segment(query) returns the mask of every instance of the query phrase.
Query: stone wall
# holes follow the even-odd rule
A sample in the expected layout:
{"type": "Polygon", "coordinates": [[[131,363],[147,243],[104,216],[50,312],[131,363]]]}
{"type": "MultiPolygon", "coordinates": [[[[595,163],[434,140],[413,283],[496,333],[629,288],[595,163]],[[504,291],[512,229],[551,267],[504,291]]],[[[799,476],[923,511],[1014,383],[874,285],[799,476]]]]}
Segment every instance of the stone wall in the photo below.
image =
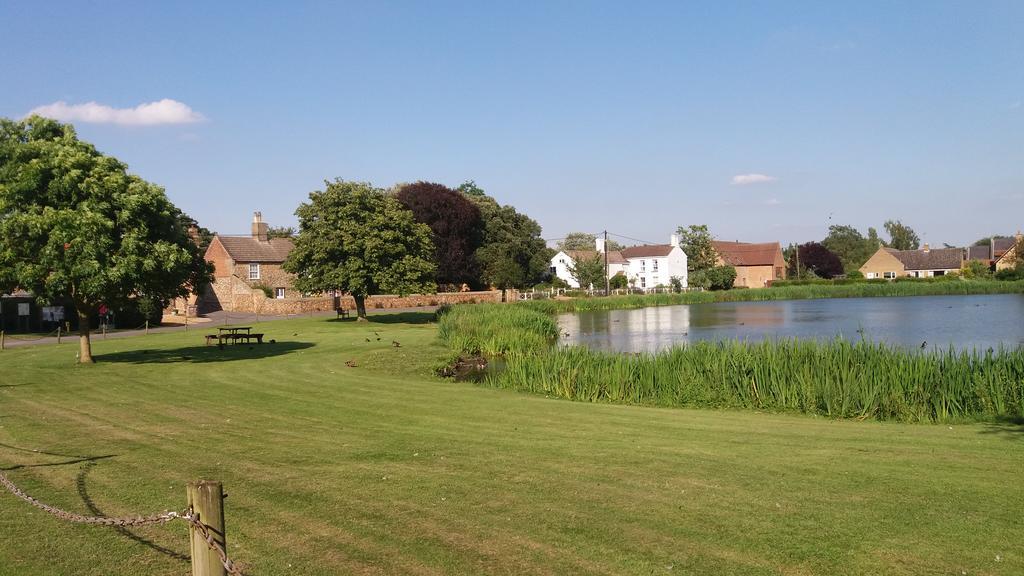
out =
{"type": "MultiPolygon", "coordinates": [[[[332,311],[340,304],[343,309],[355,310],[355,301],[351,296],[333,297],[328,296],[302,297],[268,298],[262,290],[252,288],[246,281],[233,275],[226,278],[217,278],[208,287],[199,303],[199,312],[204,313],[218,310],[275,315],[299,314],[322,311],[332,311]]],[[[445,293],[418,295],[384,295],[372,296],[367,299],[366,306],[368,311],[381,309],[412,308],[462,303],[501,302],[501,291],[481,291],[477,292],[445,293]]],[[[517,295],[510,291],[508,301],[515,301],[517,295]]]]}

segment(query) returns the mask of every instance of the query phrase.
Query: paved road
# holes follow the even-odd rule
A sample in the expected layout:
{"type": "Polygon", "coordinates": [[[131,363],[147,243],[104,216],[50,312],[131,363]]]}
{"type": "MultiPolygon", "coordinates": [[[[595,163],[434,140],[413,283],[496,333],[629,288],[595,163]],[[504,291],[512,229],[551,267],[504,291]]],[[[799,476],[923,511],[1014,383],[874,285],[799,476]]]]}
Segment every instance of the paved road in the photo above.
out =
{"type": "MultiPolygon", "coordinates": [[[[211,321],[187,325],[187,330],[199,332],[226,325],[241,325],[303,317],[318,317],[327,318],[336,316],[335,311],[315,312],[311,314],[270,316],[246,313],[217,311],[204,316],[211,321]]],[[[5,340],[5,348],[9,348],[32,345],[57,344],[57,337],[31,337],[34,339],[23,339],[28,337],[10,333],[5,340]]],[[[414,312],[436,312],[436,305],[412,308],[376,309],[367,310],[368,316],[384,315],[414,312]]],[[[108,333],[105,338],[109,339],[133,337],[145,335],[145,330],[121,330],[108,333]]],[[[177,332],[186,330],[185,325],[166,325],[149,329],[150,334],[169,332],[177,332]]],[[[77,333],[73,332],[62,337],[63,342],[77,341],[77,333]]],[[[93,340],[103,339],[99,332],[92,332],[93,340]]]]}

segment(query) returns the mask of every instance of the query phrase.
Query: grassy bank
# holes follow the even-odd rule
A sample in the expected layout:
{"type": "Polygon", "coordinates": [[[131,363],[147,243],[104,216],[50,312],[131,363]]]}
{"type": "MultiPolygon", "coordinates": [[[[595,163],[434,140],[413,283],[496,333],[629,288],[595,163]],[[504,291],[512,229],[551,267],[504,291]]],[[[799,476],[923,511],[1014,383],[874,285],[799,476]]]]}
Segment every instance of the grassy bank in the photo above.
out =
{"type": "Polygon", "coordinates": [[[1024,281],[1009,282],[985,280],[950,279],[943,281],[866,282],[837,285],[811,285],[789,286],[760,289],[735,289],[727,291],[688,292],[676,294],[635,295],[557,300],[544,300],[525,302],[523,306],[549,314],[578,311],[625,309],[655,306],[725,302],[785,300],[828,298],[883,297],[978,294],[1024,293],[1024,281]]]}
{"type": "MultiPolygon", "coordinates": [[[[476,574],[715,575],[956,574],[1018,575],[1024,572],[1024,489],[1024,427],[1008,424],[933,426],[843,421],[745,411],[710,411],[570,402],[435,379],[429,368],[443,350],[429,315],[374,316],[369,323],[299,319],[257,325],[277,344],[204,348],[201,331],[96,341],[97,366],[75,366],[73,343],[0,351],[0,465],[11,479],[42,500],[79,513],[147,513],[184,507],[185,482],[199,478],[221,479],[230,495],[225,502],[229,550],[252,575],[476,574]]],[[[188,574],[188,533],[183,523],[120,531],[109,527],[74,525],[55,519],[0,490],[0,573],[22,576],[83,575],[167,576],[188,574]]]]}
{"type": "Polygon", "coordinates": [[[911,422],[956,422],[968,420],[1024,417],[1024,348],[983,353],[968,352],[922,353],[866,342],[768,341],[750,344],[735,342],[710,343],[702,342],[653,354],[633,355],[596,352],[582,347],[554,349],[534,354],[509,354],[504,369],[488,376],[489,385],[591,402],[608,402],[678,407],[713,407],[785,410],[847,418],[865,418],[911,422]]]}
{"type": "Polygon", "coordinates": [[[451,349],[458,353],[477,354],[488,356],[501,356],[512,353],[522,353],[545,350],[556,341],[558,334],[557,324],[552,316],[524,305],[492,304],[478,304],[457,306],[442,309],[439,313],[439,338],[451,349]]]}

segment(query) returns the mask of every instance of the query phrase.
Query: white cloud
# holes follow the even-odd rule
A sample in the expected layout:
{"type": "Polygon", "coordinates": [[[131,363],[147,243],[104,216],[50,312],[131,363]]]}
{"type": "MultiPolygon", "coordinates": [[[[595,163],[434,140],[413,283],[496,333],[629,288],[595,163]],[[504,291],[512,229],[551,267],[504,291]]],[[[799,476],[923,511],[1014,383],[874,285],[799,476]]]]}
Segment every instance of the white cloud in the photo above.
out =
{"type": "Polygon", "coordinates": [[[35,108],[28,113],[28,115],[36,114],[61,121],[129,125],[150,125],[195,123],[205,120],[203,115],[193,110],[186,104],[170,99],[163,99],[155,102],[144,103],[132,108],[115,108],[94,102],[79,104],[71,104],[61,101],[35,108]]]}
{"type": "Polygon", "coordinates": [[[733,176],[730,182],[734,185],[746,185],[770,182],[777,181],[776,177],[755,173],[750,174],[742,174],[733,176]]]}

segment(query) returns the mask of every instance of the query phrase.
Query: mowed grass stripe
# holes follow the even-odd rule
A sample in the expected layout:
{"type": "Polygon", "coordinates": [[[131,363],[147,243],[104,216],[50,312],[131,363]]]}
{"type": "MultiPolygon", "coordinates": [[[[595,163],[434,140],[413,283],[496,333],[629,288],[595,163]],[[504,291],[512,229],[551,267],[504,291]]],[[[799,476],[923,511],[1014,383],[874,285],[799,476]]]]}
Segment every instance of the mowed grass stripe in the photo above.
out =
{"type": "MultiPolygon", "coordinates": [[[[428,370],[443,352],[430,325],[374,325],[300,320],[262,325],[274,338],[313,345],[293,352],[260,358],[261,348],[209,352],[252,357],[216,362],[173,360],[177,350],[194,347],[200,334],[176,334],[97,343],[98,353],[168,350],[166,363],[108,363],[80,370],[71,366],[66,347],[2,352],[11,382],[32,384],[0,389],[0,442],[61,452],[118,455],[95,463],[86,475],[89,493],[106,513],[143,512],[183,503],[183,482],[202,476],[222,479],[228,488],[228,527],[233,552],[258,574],[300,573],[679,574],[957,573],[1015,574],[1024,567],[1017,549],[1024,501],[1011,479],[1021,477],[1024,451],[1012,425],[939,426],[837,421],[800,416],[577,403],[433,379],[428,370]],[[35,380],[39,373],[51,377],[47,386],[35,380]],[[74,413],[74,422],[55,417],[74,413]]],[[[13,536],[0,543],[0,566],[17,566],[19,574],[181,574],[185,565],[107,529],[63,525],[4,495],[0,529],[13,536]]],[[[43,499],[75,505],[78,465],[12,470],[15,481],[33,485],[43,499]]],[[[159,544],[188,553],[183,526],[138,531],[159,544]]],[[[0,448],[3,461],[31,462],[34,455],[0,448]]]]}

